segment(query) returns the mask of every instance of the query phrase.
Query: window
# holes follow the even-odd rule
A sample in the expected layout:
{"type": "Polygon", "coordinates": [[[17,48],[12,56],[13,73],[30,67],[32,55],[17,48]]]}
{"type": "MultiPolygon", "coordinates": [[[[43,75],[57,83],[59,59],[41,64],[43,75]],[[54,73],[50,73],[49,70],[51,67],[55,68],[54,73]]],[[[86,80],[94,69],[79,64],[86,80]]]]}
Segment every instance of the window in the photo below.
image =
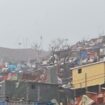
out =
{"type": "Polygon", "coordinates": [[[82,73],[82,69],[80,69],[82,68],[78,69],[78,73],[82,73]]]}
{"type": "Polygon", "coordinates": [[[31,89],[35,89],[36,88],[35,84],[32,84],[31,87],[31,89]]]}

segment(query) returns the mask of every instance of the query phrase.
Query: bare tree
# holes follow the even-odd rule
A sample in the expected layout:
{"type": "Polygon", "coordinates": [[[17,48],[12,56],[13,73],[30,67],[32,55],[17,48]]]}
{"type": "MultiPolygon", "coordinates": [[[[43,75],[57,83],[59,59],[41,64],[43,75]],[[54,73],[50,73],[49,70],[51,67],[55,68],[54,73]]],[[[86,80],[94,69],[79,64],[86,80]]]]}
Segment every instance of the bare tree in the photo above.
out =
{"type": "MultiPolygon", "coordinates": [[[[57,40],[53,40],[50,44],[49,47],[52,55],[54,58],[55,53],[58,57],[59,62],[62,57],[64,60],[64,64],[68,58],[69,60],[69,58],[71,54],[71,48],[68,41],[70,40],[66,39],[55,39],[57,40]]],[[[54,63],[54,62],[53,61],[53,63],[54,63]]]]}
{"type": "Polygon", "coordinates": [[[57,71],[58,77],[62,78],[62,80],[67,82],[71,80],[68,80],[69,76],[70,77],[69,73],[70,71],[68,67],[69,59],[70,58],[72,54],[72,50],[70,44],[69,45],[69,40],[67,39],[57,39],[55,40],[54,40],[51,42],[49,46],[52,56],[53,60],[52,58],[52,63],[55,64],[55,60],[54,62],[55,58],[55,55],[57,55],[57,59],[58,58],[56,63],[57,65],[57,71]]]}

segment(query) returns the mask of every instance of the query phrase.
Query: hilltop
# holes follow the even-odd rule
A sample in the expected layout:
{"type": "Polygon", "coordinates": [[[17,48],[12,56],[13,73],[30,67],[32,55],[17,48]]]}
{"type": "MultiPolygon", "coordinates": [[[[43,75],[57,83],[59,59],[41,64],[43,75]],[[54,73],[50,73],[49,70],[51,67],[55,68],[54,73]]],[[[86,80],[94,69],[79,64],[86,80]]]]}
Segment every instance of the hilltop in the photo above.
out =
{"type": "Polygon", "coordinates": [[[29,48],[25,49],[13,49],[0,47],[0,60],[7,61],[12,61],[16,62],[25,61],[36,59],[40,58],[41,59],[45,58],[46,56],[47,58],[48,52],[41,50],[43,51],[37,51],[34,49],[29,48]]]}

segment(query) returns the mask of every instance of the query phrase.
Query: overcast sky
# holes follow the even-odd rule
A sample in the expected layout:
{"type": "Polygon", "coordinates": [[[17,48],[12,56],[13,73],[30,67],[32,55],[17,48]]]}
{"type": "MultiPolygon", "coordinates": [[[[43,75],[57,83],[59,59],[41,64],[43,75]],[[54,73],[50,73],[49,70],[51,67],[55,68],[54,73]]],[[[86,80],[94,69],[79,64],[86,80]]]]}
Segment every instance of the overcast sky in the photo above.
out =
{"type": "Polygon", "coordinates": [[[46,49],[51,40],[58,38],[68,38],[72,44],[79,40],[92,38],[104,33],[105,31],[105,0],[0,0],[0,47],[18,48],[19,47],[18,43],[20,42],[22,43],[21,47],[30,47],[32,43],[39,43],[41,34],[43,38],[42,44],[44,49],[46,49]]]}

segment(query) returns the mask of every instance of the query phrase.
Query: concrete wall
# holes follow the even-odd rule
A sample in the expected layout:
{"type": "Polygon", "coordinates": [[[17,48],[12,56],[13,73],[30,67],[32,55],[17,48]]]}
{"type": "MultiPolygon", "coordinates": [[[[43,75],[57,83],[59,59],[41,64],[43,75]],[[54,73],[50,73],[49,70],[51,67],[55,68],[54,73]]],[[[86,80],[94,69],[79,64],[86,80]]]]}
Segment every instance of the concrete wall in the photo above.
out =
{"type": "Polygon", "coordinates": [[[58,101],[58,86],[56,85],[46,84],[40,83],[24,82],[10,81],[6,81],[5,84],[5,94],[12,100],[18,100],[24,98],[25,100],[36,101],[48,101],[53,99],[57,99],[58,101]]]}

